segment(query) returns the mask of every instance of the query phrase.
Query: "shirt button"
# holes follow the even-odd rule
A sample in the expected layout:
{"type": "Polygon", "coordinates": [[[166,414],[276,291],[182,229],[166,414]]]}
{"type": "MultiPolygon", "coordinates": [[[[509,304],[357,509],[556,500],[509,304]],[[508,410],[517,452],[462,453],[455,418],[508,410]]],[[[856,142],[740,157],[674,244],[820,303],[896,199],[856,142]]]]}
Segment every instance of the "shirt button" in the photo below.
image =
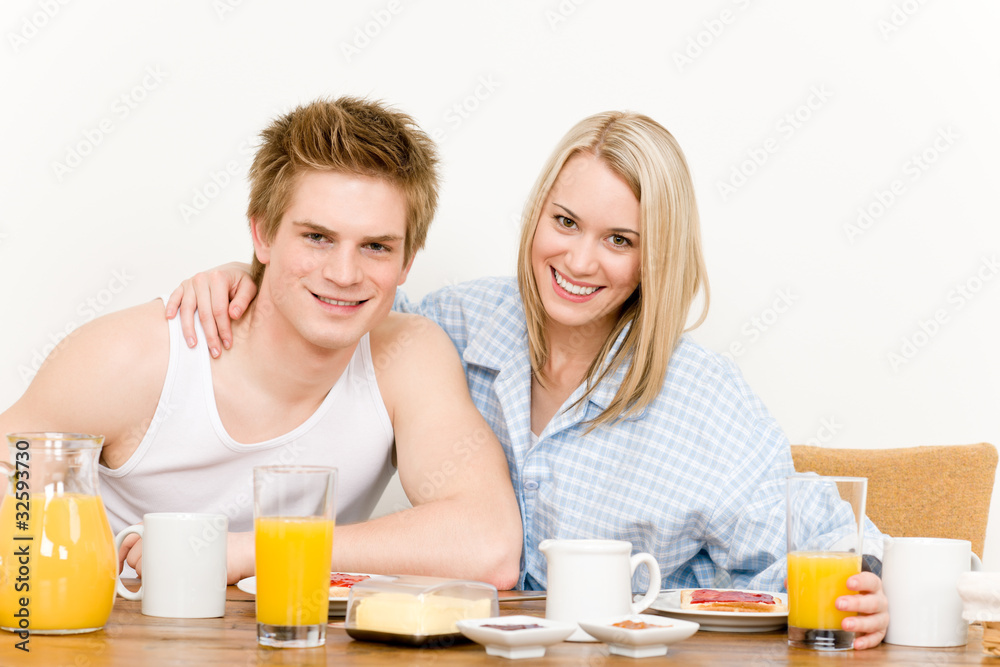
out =
{"type": "Polygon", "coordinates": [[[536,491],[539,487],[539,482],[532,480],[524,483],[524,489],[528,491],[536,491]]]}

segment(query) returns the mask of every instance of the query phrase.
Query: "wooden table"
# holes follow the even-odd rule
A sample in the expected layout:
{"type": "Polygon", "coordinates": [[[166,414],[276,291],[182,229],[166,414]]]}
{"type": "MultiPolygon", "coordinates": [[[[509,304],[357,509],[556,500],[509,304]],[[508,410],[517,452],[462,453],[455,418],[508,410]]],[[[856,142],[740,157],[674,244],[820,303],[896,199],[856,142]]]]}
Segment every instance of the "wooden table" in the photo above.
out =
{"type": "MultiPolygon", "coordinates": [[[[0,666],[91,667],[119,666],[146,667],[215,665],[222,667],[363,665],[476,665],[529,667],[533,665],[585,665],[589,667],[668,665],[697,665],[759,667],[778,665],[842,665],[847,663],[870,665],[1000,665],[1000,658],[988,658],[981,653],[982,628],[973,625],[968,646],[952,649],[923,649],[886,645],[871,650],[824,653],[788,648],[784,631],[754,634],[701,632],[669,649],[667,656],[637,660],[608,654],[607,646],[600,643],[563,643],[550,647],[543,658],[512,661],[487,655],[481,645],[467,644],[445,649],[414,649],[354,641],[335,623],[328,630],[326,648],[290,650],[257,648],[253,597],[230,586],[225,617],[213,619],[163,619],[140,615],[140,603],[117,599],[109,624],[100,632],[59,637],[38,635],[30,636],[28,653],[15,649],[16,635],[0,631],[0,666]]],[[[501,602],[501,614],[544,615],[544,601],[501,602]]]]}

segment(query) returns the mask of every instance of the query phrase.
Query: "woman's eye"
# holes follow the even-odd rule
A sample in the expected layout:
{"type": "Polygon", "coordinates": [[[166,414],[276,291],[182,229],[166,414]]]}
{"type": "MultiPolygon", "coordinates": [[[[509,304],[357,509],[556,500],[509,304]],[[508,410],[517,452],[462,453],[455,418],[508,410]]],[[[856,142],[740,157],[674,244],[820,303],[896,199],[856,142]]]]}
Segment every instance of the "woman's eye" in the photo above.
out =
{"type": "Polygon", "coordinates": [[[556,215],[555,218],[558,224],[562,227],[568,228],[572,228],[576,226],[575,221],[565,216],[560,215],[556,215]]]}
{"type": "Polygon", "coordinates": [[[632,245],[631,241],[627,238],[623,236],[619,235],[614,235],[610,237],[611,244],[617,247],[628,247],[632,245]]]}

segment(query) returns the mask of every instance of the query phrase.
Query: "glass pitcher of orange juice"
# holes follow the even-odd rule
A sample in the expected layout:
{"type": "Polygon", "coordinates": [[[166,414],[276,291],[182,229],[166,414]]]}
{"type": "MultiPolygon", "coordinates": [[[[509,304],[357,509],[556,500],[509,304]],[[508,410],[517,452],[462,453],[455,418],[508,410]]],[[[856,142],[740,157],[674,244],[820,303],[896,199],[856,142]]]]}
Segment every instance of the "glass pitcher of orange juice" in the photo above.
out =
{"type": "Polygon", "coordinates": [[[8,484],[0,506],[0,629],[15,632],[36,634],[71,634],[99,630],[107,621],[114,601],[117,560],[109,523],[98,489],[98,460],[104,436],[64,433],[20,433],[9,435],[9,462],[0,460],[0,466],[7,472],[8,484]]]}

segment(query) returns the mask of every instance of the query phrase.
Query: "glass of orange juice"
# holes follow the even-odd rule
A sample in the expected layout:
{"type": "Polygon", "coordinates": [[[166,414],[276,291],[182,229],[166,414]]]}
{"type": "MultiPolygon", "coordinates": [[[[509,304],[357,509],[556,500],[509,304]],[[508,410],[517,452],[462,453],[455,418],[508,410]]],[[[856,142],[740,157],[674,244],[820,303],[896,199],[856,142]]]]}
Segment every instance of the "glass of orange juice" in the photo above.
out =
{"type": "Polygon", "coordinates": [[[254,467],[254,504],[256,564],[256,613],[258,644],[278,648],[309,648],[324,646],[329,604],[329,583],[334,525],[334,495],[336,468],[321,466],[275,466],[254,467]]]}
{"type": "Polygon", "coordinates": [[[836,610],[835,604],[837,597],[856,594],[846,588],[847,578],[861,571],[862,548],[867,482],[865,478],[841,477],[825,477],[808,474],[787,477],[787,529],[788,533],[787,578],[789,612],[788,621],[788,642],[791,646],[821,650],[840,650],[853,648],[854,633],[842,629],[843,620],[855,613],[836,610]]]}

